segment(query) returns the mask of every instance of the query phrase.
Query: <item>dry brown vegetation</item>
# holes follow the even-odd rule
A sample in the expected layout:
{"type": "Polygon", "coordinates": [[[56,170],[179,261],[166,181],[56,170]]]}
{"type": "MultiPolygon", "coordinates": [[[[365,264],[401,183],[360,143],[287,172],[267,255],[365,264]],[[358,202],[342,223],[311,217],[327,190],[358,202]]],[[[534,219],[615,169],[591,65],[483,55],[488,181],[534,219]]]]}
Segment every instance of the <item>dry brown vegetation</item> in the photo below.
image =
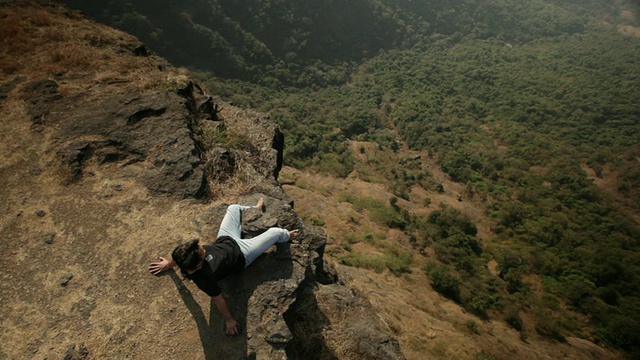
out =
{"type": "Polygon", "coordinates": [[[19,74],[28,76],[32,80],[54,77],[85,77],[85,82],[71,86],[91,86],[92,82],[120,83],[135,82],[136,89],[151,90],[175,85],[185,73],[168,72],[163,76],[151,76],[148,70],[167,65],[143,56],[135,56],[132,50],[143,44],[133,36],[111,28],[93,23],[73,10],[62,10],[66,18],[60,18],[58,5],[41,5],[35,2],[26,1],[22,2],[11,2],[0,8],[0,18],[2,22],[0,29],[0,71],[8,78],[19,74]],[[101,30],[96,32],[96,26],[101,30]]]}
{"type": "MultiPolygon", "coordinates": [[[[3,3],[0,9],[0,68],[2,83],[22,80],[0,103],[3,115],[0,125],[0,182],[4,189],[0,196],[2,205],[0,254],[6,260],[0,290],[3,305],[1,325],[0,359],[44,359],[81,358],[84,349],[88,349],[88,359],[113,358],[184,358],[188,356],[204,358],[200,335],[189,310],[182,302],[180,294],[188,294],[194,303],[202,304],[202,318],[209,317],[209,298],[190,284],[183,286],[175,273],[176,285],[167,277],[153,278],[147,271],[148,262],[160,256],[166,257],[173,241],[197,235],[193,219],[211,205],[189,201],[177,202],[167,198],[151,196],[143,184],[131,179],[114,180],[120,169],[114,165],[99,166],[90,162],[86,165],[91,177],[68,188],[57,172],[51,142],[55,129],[46,126],[39,132],[30,130],[31,120],[27,112],[28,99],[23,90],[26,83],[54,78],[64,99],[79,99],[75,106],[82,107],[86,102],[120,93],[134,94],[162,89],[171,89],[185,81],[185,72],[174,68],[155,57],[135,56],[131,51],[141,43],[132,36],[91,22],[56,5],[42,5],[25,1],[3,3]]],[[[246,340],[238,338],[234,344],[246,340]]]]}

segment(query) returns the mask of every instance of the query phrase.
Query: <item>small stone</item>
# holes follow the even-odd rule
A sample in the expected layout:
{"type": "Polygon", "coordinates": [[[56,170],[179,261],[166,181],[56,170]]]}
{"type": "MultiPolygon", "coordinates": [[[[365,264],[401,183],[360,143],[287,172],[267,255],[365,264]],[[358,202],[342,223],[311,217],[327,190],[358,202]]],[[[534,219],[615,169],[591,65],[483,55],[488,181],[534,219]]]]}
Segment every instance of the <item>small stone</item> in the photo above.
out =
{"type": "Polygon", "coordinates": [[[86,358],[89,354],[89,350],[87,348],[84,343],[81,343],[78,348],[78,352],[81,358],[82,359],[86,358]]]}
{"type": "Polygon", "coordinates": [[[66,274],[62,276],[61,276],[59,280],[59,284],[64,287],[65,286],[66,286],[73,277],[73,275],[71,274],[66,274]]]}
{"type": "Polygon", "coordinates": [[[49,244],[53,244],[56,234],[54,233],[48,233],[44,235],[45,243],[49,244]]]}
{"type": "Polygon", "coordinates": [[[32,175],[36,176],[40,175],[42,171],[37,167],[33,167],[28,170],[28,171],[30,175],[32,175]]]}
{"type": "Polygon", "coordinates": [[[75,345],[69,345],[66,350],[65,354],[62,359],[65,360],[73,360],[75,351],[75,345]]]}
{"type": "Polygon", "coordinates": [[[74,344],[68,346],[64,356],[62,359],[65,360],[80,360],[85,359],[89,356],[89,351],[86,347],[84,343],[82,343],[78,345],[74,344]]]}
{"type": "Polygon", "coordinates": [[[43,217],[47,214],[46,213],[45,211],[40,209],[39,211],[38,209],[35,213],[37,216],[42,218],[43,217]]]}

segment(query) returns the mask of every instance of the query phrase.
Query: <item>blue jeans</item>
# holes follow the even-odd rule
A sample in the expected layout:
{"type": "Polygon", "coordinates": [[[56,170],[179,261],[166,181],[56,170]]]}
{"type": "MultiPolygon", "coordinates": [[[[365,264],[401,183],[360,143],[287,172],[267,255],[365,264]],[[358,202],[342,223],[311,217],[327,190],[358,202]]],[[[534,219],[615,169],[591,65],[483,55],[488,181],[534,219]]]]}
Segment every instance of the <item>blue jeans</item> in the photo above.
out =
{"type": "Polygon", "coordinates": [[[241,232],[242,212],[247,209],[256,208],[256,206],[246,206],[234,204],[229,206],[220,226],[218,234],[218,238],[222,236],[228,236],[234,239],[239,246],[245,258],[245,267],[249,266],[255,259],[269,248],[276,243],[283,243],[289,241],[289,232],[285,229],[274,227],[255,237],[248,239],[241,239],[241,232]]]}

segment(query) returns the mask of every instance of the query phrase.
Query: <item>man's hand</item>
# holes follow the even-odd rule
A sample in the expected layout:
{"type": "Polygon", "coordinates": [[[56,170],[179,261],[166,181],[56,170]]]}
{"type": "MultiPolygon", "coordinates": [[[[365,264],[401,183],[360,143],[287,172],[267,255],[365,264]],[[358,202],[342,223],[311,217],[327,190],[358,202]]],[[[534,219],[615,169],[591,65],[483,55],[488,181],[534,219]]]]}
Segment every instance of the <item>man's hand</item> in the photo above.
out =
{"type": "Polygon", "coordinates": [[[238,323],[234,318],[230,318],[232,319],[226,320],[226,334],[229,335],[237,335],[239,332],[239,328],[238,323]]]}
{"type": "Polygon", "coordinates": [[[238,323],[235,319],[231,314],[224,298],[221,294],[212,297],[213,302],[225,321],[226,329],[226,335],[237,335],[239,332],[239,328],[238,323]]]}
{"type": "Polygon", "coordinates": [[[160,257],[160,261],[151,263],[149,266],[149,270],[153,275],[157,275],[174,267],[176,263],[172,260],[168,260],[162,257],[160,257]]]}

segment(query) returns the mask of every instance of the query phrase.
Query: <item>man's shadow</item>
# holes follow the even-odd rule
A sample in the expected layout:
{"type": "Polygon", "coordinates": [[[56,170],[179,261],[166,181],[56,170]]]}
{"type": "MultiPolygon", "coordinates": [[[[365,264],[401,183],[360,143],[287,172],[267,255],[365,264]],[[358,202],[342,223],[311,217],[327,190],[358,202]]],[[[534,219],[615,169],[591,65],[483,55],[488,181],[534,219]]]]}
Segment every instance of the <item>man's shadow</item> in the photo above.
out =
{"type": "Polygon", "coordinates": [[[241,273],[231,276],[218,282],[230,311],[239,324],[240,333],[234,336],[226,335],[225,330],[225,322],[211,299],[210,304],[210,313],[208,322],[200,305],[195,299],[178,274],[172,271],[168,273],[181,296],[183,301],[191,313],[197,326],[206,360],[228,359],[246,359],[252,357],[248,354],[247,319],[249,300],[259,285],[291,278],[293,271],[293,263],[291,254],[290,243],[285,244],[279,244],[269,252],[263,254],[241,273]]]}

